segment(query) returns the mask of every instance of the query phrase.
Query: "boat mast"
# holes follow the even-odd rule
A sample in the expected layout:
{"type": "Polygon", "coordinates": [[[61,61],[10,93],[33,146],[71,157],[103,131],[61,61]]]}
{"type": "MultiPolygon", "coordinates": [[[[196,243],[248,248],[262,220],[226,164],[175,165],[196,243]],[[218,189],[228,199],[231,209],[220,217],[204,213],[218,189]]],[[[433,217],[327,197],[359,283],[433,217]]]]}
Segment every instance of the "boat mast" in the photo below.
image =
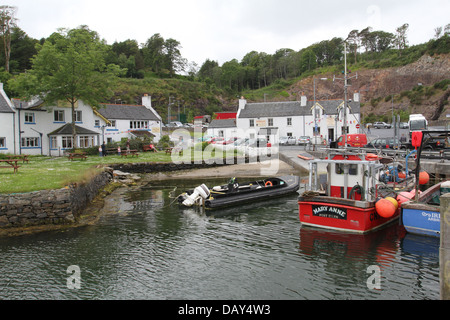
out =
{"type": "Polygon", "coordinates": [[[343,132],[344,138],[344,148],[347,148],[347,118],[348,98],[348,87],[347,66],[347,44],[348,43],[344,42],[344,58],[345,62],[344,79],[344,119],[343,117],[344,125],[344,134],[343,132]]]}

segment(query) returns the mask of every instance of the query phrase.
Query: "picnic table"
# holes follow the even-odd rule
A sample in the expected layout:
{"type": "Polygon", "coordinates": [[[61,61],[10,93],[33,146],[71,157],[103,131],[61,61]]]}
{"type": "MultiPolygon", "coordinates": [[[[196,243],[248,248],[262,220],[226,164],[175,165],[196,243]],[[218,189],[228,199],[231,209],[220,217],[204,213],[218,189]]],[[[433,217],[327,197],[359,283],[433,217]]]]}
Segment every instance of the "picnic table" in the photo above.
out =
{"type": "Polygon", "coordinates": [[[151,145],[144,145],[143,147],[143,151],[145,152],[149,151],[150,152],[158,152],[156,148],[155,149],[154,145],[150,144],[151,145]]]}
{"type": "Polygon", "coordinates": [[[28,155],[6,155],[7,158],[12,159],[19,159],[23,161],[24,164],[26,162],[29,163],[28,155]]]}
{"type": "Polygon", "coordinates": [[[0,166],[0,168],[14,168],[14,173],[17,173],[19,167],[18,162],[22,160],[23,159],[0,159],[0,164],[5,163],[6,163],[10,166],[0,166]]]}
{"type": "Polygon", "coordinates": [[[121,154],[122,157],[126,157],[130,156],[135,157],[133,156],[139,157],[139,155],[138,150],[124,150],[121,154]]]}
{"type": "Polygon", "coordinates": [[[68,153],[68,159],[72,161],[72,160],[77,159],[86,160],[87,158],[87,157],[86,153],[68,153]]]}

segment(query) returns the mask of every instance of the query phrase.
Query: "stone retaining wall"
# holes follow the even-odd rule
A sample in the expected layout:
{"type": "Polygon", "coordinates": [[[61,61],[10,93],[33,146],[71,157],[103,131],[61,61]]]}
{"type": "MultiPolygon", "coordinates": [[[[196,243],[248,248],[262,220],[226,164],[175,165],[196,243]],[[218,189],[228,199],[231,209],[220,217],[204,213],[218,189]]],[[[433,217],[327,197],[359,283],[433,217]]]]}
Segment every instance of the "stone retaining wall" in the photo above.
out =
{"type": "Polygon", "coordinates": [[[93,178],[89,183],[81,185],[72,185],[63,189],[51,190],[44,190],[35,192],[19,194],[0,194],[0,228],[13,228],[57,224],[62,224],[73,223],[78,216],[82,211],[98,193],[104,187],[112,180],[112,173],[109,171],[105,171],[93,178]]]}

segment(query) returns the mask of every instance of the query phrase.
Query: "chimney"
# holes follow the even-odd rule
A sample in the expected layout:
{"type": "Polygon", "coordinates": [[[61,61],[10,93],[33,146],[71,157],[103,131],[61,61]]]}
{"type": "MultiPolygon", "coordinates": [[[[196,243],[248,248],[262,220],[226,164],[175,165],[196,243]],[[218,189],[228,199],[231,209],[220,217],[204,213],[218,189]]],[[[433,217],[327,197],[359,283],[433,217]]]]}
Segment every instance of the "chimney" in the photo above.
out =
{"type": "Polygon", "coordinates": [[[301,100],[301,105],[302,107],[306,107],[307,105],[307,98],[302,91],[301,100]]]}
{"type": "Polygon", "coordinates": [[[247,100],[244,100],[246,99],[242,96],[240,100],[239,101],[239,110],[241,110],[245,109],[246,103],[247,105],[247,100]]]}
{"type": "Polygon", "coordinates": [[[149,109],[152,109],[152,105],[151,96],[147,95],[149,94],[144,94],[144,96],[142,98],[142,105],[149,109]]]}

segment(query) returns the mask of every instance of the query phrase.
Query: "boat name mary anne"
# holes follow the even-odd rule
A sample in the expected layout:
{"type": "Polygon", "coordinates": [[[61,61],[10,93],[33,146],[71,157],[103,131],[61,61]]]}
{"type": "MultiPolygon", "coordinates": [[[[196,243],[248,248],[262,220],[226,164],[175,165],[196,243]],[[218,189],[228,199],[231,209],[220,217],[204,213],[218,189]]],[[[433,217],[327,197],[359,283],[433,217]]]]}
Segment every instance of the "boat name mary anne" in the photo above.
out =
{"type": "Polygon", "coordinates": [[[346,220],[347,218],[347,210],[334,207],[324,206],[314,206],[313,204],[312,209],[314,217],[315,216],[331,218],[346,220]]]}

